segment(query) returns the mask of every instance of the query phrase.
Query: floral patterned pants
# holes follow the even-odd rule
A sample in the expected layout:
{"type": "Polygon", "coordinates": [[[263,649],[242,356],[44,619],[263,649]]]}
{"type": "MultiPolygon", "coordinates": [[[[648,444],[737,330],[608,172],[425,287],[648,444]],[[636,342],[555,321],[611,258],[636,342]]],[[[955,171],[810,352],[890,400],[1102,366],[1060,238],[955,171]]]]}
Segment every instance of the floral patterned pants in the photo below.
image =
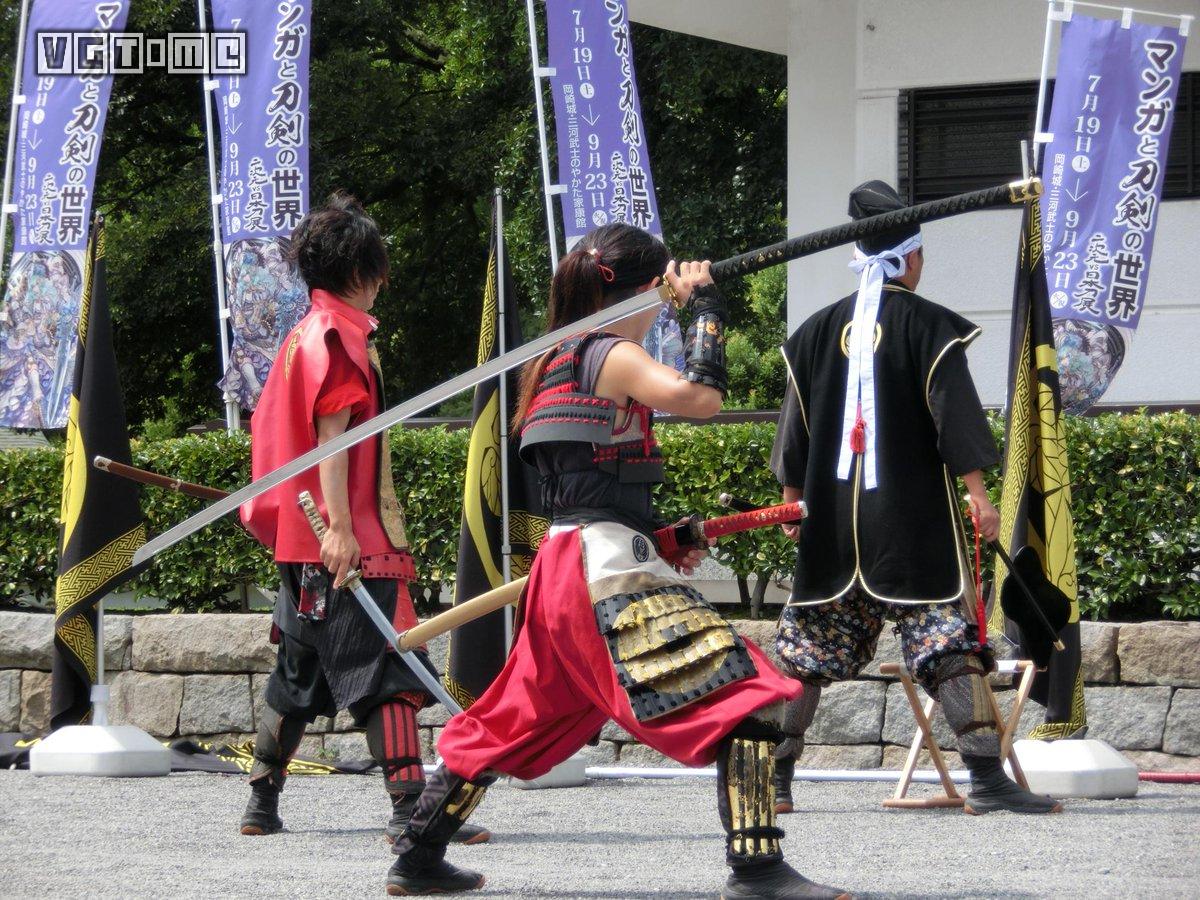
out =
{"type": "Polygon", "coordinates": [[[807,682],[822,684],[854,678],[875,655],[878,640],[886,618],[895,622],[894,631],[900,638],[904,660],[913,677],[928,689],[933,688],[932,672],[939,659],[952,654],[973,654],[982,650],[976,624],[965,616],[962,603],[915,605],[890,604],[874,599],[857,585],[837,600],[814,606],[786,606],[782,614],[777,635],[777,649],[787,670],[795,677],[807,682]]]}

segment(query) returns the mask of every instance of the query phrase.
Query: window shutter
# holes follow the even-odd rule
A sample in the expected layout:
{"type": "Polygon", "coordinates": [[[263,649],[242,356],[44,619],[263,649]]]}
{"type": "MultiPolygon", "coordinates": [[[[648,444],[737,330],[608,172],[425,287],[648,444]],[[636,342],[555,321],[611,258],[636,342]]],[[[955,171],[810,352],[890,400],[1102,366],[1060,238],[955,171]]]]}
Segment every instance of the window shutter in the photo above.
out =
{"type": "MultiPolygon", "coordinates": [[[[1020,175],[1019,142],[1031,136],[1037,97],[1037,81],[901,90],[898,102],[898,191],[910,203],[918,203],[995,185],[1020,175]]],[[[1181,81],[1164,180],[1163,199],[1200,197],[1200,72],[1185,72],[1181,81]]],[[[1053,81],[1048,85],[1047,112],[1053,99],[1053,81]]]]}

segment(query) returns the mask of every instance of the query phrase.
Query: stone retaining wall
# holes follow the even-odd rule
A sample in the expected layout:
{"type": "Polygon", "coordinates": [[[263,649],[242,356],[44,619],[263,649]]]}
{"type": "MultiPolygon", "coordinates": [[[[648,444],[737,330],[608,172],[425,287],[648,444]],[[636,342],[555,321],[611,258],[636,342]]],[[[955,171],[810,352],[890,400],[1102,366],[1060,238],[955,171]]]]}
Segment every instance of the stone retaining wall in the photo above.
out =
{"type": "MultiPolygon", "coordinates": [[[[196,737],[206,740],[246,739],[256,731],[267,676],[274,664],[275,649],[268,641],[269,616],[260,614],[106,616],[105,657],[111,688],[110,717],[114,723],[134,723],[157,737],[196,737]]],[[[1082,635],[1089,733],[1125,752],[1142,770],[1200,771],[1200,623],[1165,622],[1118,624],[1083,622],[1082,635]]],[[[900,661],[898,642],[885,630],[878,655],[858,680],[826,688],[802,763],[808,768],[899,768],[916,725],[900,686],[878,674],[881,662],[900,661]]],[[[0,731],[45,732],[49,713],[52,616],[29,612],[0,612],[0,731]]],[[[319,719],[305,737],[301,753],[355,759],[368,757],[365,739],[344,712],[333,719],[319,719]]],[[[597,745],[584,750],[591,764],[673,765],[610,722],[597,745]]],[[[440,706],[424,710],[419,718],[428,761],[447,714],[440,706]]],[[[764,648],[770,648],[775,623],[741,621],[738,629],[764,648]]],[[[934,724],[939,743],[952,751],[955,739],[939,715],[934,724]]],[[[1022,734],[1039,721],[1041,709],[1030,702],[1023,716],[1022,734]]],[[[439,667],[445,658],[444,638],[430,648],[439,667]]],[[[1001,708],[1010,707],[1012,691],[1000,691],[1001,708]]]]}

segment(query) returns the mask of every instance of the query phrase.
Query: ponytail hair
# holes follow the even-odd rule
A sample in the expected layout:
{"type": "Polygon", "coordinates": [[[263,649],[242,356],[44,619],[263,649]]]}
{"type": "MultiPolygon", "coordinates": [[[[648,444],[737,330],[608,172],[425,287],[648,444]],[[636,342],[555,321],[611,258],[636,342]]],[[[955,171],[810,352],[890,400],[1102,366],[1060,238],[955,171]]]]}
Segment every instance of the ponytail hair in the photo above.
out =
{"type": "MultiPolygon", "coordinates": [[[[589,232],[559,263],[551,283],[546,330],[553,331],[632,296],[637,288],[662,275],[670,258],[663,242],[642,229],[622,223],[612,223],[589,232]]],[[[513,433],[519,433],[546,366],[550,360],[552,349],[538,359],[526,364],[521,374],[517,408],[512,423],[513,433]]]]}

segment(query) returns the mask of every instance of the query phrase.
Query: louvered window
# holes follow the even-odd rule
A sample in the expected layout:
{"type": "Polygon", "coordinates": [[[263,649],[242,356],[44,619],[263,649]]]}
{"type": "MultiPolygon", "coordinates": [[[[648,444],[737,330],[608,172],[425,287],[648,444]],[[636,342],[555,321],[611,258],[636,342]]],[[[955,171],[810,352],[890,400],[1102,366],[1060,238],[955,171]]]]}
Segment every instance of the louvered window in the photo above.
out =
{"type": "MultiPolygon", "coordinates": [[[[969,86],[909,89],[899,92],[898,190],[912,204],[998,184],[1020,175],[1019,141],[1030,137],[1037,98],[1037,81],[969,86]]],[[[1174,125],[1164,181],[1163,199],[1200,197],[1200,72],[1185,72],[1180,85],[1174,125]]],[[[1047,103],[1049,109],[1054,87],[1050,82],[1047,103]]]]}

